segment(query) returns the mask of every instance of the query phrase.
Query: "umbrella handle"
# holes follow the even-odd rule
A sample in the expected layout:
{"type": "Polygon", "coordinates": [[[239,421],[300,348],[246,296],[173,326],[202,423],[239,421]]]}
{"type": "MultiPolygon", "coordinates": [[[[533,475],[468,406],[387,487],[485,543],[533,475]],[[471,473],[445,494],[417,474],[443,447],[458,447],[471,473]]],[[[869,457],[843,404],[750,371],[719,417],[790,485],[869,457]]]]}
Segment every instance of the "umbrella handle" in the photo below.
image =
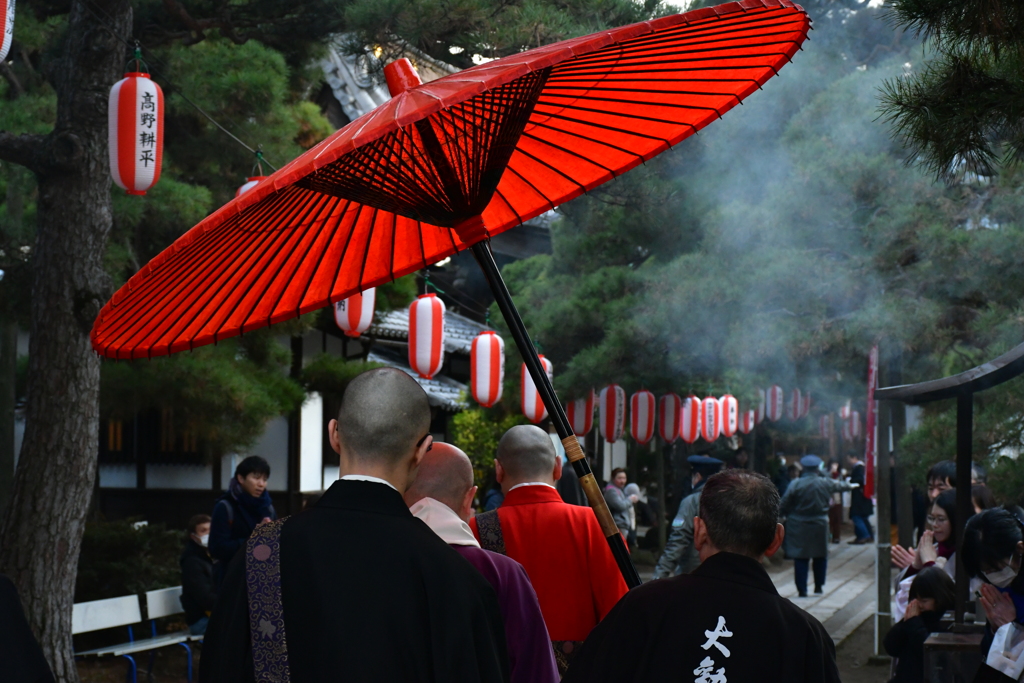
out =
{"type": "Polygon", "coordinates": [[[606,502],[577,438],[572,431],[563,408],[539,359],[535,348],[496,264],[487,239],[472,245],[471,250],[481,268],[543,402],[550,416],[576,474],[599,523],[626,584],[631,588],[639,586],[642,582],[633,564],[620,531],[615,524],[606,502]]]}

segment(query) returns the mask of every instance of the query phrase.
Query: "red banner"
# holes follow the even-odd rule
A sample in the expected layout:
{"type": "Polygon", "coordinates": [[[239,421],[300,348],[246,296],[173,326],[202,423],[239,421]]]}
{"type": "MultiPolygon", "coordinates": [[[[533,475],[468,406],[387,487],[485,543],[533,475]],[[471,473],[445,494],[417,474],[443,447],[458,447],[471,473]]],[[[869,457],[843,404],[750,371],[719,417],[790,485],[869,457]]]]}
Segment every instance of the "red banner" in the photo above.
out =
{"type": "Polygon", "coordinates": [[[877,403],[874,397],[875,390],[877,386],[878,362],[878,346],[874,345],[869,355],[866,420],[865,439],[865,464],[866,470],[864,492],[865,496],[872,497],[874,493],[874,478],[877,450],[877,403]]]}

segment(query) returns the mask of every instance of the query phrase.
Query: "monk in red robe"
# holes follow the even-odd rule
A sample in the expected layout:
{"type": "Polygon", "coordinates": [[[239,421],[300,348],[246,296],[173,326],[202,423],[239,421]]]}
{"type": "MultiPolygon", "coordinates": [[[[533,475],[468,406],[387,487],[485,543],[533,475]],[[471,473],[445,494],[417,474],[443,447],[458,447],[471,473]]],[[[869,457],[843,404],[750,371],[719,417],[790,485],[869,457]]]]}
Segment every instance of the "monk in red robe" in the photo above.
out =
{"type": "Polygon", "coordinates": [[[561,475],[562,464],[547,433],[536,426],[514,426],[501,438],[495,461],[496,477],[505,495],[502,505],[496,510],[473,517],[470,524],[483,548],[507,555],[522,565],[535,588],[554,649],[560,672],[564,672],[573,653],[596,625],[628,590],[593,511],[588,508],[564,504],[554,485],[561,475]]]}

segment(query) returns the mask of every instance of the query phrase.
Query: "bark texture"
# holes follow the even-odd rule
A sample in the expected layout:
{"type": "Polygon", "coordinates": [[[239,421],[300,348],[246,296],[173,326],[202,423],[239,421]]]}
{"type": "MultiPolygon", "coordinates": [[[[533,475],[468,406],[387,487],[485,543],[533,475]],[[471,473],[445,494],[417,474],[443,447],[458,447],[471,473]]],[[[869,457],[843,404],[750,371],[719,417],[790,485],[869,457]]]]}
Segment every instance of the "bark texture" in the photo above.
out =
{"type": "Polygon", "coordinates": [[[71,617],[78,560],[85,519],[93,489],[98,453],[99,359],[91,349],[88,334],[94,319],[111,288],[101,263],[112,223],[107,138],[107,102],[110,88],[122,74],[128,53],[119,37],[131,36],[132,8],[128,0],[72,0],[64,49],[50,76],[59,100],[56,129],[26,150],[29,139],[0,136],[0,155],[32,169],[38,177],[37,237],[34,245],[26,432],[15,477],[12,497],[0,527],[0,569],[14,580],[35,633],[58,681],[66,683],[79,681],[72,654],[71,617]]]}

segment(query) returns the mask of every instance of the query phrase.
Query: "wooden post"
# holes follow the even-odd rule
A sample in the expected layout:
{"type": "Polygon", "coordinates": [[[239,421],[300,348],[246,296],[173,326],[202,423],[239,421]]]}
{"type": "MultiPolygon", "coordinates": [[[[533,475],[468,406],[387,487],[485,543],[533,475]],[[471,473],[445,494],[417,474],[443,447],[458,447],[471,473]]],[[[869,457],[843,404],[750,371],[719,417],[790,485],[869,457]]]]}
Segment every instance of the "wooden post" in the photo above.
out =
{"type": "Polygon", "coordinates": [[[972,446],[973,426],[973,393],[968,392],[957,395],[956,475],[956,516],[955,533],[957,541],[956,593],[955,619],[957,624],[963,624],[966,605],[969,599],[969,584],[962,560],[963,555],[962,550],[966,520],[974,513],[971,492],[972,446]]]}
{"type": "Polygon", "coordinates": [[[666,475],[665,458],[675,451],[676,445],[674,444],[667,444],[658,454],[656,473],[659,499],[658,514],[658,529],[657,534],[659,549],[663,550],[667,541],[667,529],[668,521],[666,516],[667,506],[666,475]]]}
{"type": "Polygon", "coordinates": [[[891,604],[891,547],[890,543],[891,509],[890,482],[890,447],[891,401],[878,402],[876,449],[877,455],[875,468],[876,518],[876,559],[875,568],[877,595],[875,626],[875,656],[885,656],[883,642],[892,625],[891,604]]]}

